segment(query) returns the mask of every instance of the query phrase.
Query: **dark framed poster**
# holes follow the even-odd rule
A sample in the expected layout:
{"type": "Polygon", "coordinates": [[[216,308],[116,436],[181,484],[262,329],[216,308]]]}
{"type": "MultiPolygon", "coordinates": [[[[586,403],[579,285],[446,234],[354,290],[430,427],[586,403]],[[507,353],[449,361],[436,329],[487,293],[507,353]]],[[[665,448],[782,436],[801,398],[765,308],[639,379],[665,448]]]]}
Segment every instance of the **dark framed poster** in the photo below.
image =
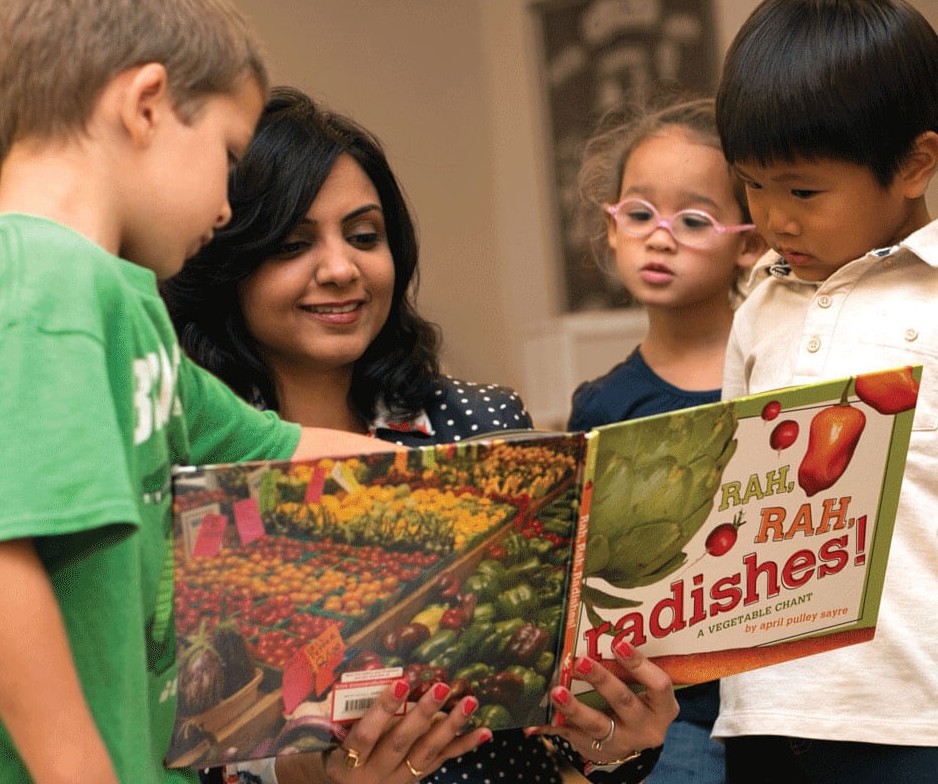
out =
{"type": "Polygon", "coordinates": [[[715,91],[718,67],[716,38],[712,0],[537,0],[529,6],[537,18],[540,32],[542,81],[546,93],[558,239],[561,245],[567,311],[576,311],[626,306],[632,303],[620,284],[600,268],[578,223],[578,195],[576,182],[583,146],[603,113],[644,89],[664,80],[697,95],[710,95],[715,91]]]}

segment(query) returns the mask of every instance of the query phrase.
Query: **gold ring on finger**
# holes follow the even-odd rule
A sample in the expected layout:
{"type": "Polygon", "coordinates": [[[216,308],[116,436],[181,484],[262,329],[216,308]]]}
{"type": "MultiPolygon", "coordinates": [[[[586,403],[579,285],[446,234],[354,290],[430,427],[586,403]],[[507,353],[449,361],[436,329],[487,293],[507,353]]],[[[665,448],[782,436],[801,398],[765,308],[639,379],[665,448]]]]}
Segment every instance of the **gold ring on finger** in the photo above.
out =
{"type": "Polygon", "coordinates": [[[591,748],[596,751],[600,751],[604,743],[608,742],[613,738],[616,726],[614,719],[609,716],[610,724],[608,734],[601,739],[593,739],[591,743],[591,748]]]}
{"type": "Polygon", "coordinates": [[[420,779],[424,775],[424,771],[418,770],[414,766],[406,756],[403,761],[410,772],[415,778],[420,779]]]}
{"type": "Polygon", "coordinates": [[[361,765],[363,761],[361,760],[359,752],[353,748],[347,748],[349,749],[344,749],[345,753],[344,763],[347,768],[353,769],[361,765]]]}

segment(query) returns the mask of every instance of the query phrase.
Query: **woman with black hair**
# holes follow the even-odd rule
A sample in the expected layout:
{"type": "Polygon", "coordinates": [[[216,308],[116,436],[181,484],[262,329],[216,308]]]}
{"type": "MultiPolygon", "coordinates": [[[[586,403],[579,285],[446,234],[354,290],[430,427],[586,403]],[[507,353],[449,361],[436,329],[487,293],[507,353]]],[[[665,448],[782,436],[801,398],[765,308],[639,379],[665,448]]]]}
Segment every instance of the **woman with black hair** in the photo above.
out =
{"type": "Polygon", "coordinates": [[[300,92],[282,87],[272,95],[247,155],[233,170],[230,184],[231,222],[162,289],[185,351],[250,401],[299,423],[330,422],[337,429],[365,432],[409,446],[454,441],[474,432],[532,426],[518,395],[506,388],[460,382],[439,373],[439,331],[417,313],[412,300],[417,279],[418,241],[406,201],[378,140],[346,117],[324,111],[300,92]]]}
{"type": "MultiPolygon", "coordinates": [[[[417,276],[418,242],[406,201],[377,138],[345,116],[329,112],[295,89],[274,89],[248,151],[232,170],[228,189],[233,218],[178,276],[165,283],[162,291],[185,351],[257,406],[277,410],[283,418],[305,424],[364,433],[409,446],[449,443],[484,432],[531,427],[531,419],[513,389],[462,382],[439,373],[439,331],[417,313],[412,299],[417,276]]],[[[551,691],[552,702],[567,719],[552,740],[582,770],[585,759],[594,758],[596,781],[639,782],[653,766],[666,730],[678,710],[670,681],[661,670],[626,645],[618,659],[646,689],[640,697],[603,668],[578,661],[577,676],[589,681],[617,709],[611,716],[583,705],[563,686],[551,691]]],[[[408,769],[395,771],[436,782],[561,781],[559,766],[538,735],[548,727],[500,732],[490,744],[491,733],[483,728],[468,752],[449,760],[438,752],[428,758],[418,738],[408,755],[408,769]]],[[[388,783],[353,732],[346,740],[367,758],[361,768],[347,770],[336,753],[309,765],[309,777],[324,773],[331,781],[388,783]]],[[[272,761],[238,770],[243,780],[286,781],[282,767],[305,764],[300,759],[280,758],[274,775],[272,761]]],[[[472,712],[469,702],[458,709],[472,712]]]]}

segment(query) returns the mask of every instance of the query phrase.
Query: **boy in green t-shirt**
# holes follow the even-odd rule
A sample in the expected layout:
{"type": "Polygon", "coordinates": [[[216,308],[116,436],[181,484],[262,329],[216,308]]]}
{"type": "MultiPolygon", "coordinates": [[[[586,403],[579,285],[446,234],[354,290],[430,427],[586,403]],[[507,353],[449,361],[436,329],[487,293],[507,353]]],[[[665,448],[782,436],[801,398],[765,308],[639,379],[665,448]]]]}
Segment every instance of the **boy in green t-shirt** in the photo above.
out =
{"type": "MultiPolygon", "coordinates": [[[[0,461],[0,782],[156,782],[195,778],[193,771],[166,771],[162,764],[174,719],[176,676],[171,610],[171,467],[176,464],[358,453],[390,448],[363,436],[327,430],[305,430],[243,404],[224,384],[183,357],[155,284],[173,274],[228,220],[227,169],[248,146],[268,88],[265,64],[241,16],[224,0],[3,0],[0,4],[0,211],[0,461]]],[[[440,703],[428,700],[392,727],[386,721],[403,702],[390,687],[363,728],[348,737],[366,761],[348,780],[363,782],[404,776],[404,755],[425,736],[443,760],[478,745],[478,732],[453,740],[466,718],[461,710],[429,729],[440,703]]]]}

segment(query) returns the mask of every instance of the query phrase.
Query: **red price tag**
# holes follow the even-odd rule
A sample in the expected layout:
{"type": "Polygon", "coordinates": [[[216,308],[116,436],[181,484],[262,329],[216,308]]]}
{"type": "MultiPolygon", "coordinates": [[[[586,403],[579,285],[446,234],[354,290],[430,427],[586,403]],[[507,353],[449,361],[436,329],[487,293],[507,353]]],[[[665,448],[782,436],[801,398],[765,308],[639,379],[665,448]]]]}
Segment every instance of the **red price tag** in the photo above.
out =
{"type": "Polygon", "coordinates": [[[342,661],[345,651],[345,646],[336,624],[332,624],[301,650],[286,667],[283,674],[282,695],[285,712],[290,713],[313,692],[319,699],[336,681],[335,669],[342,661]]]}
{"type": "Polygon", "coordinates": [[[306,503],[312,503],[317,504],[321,502],[326,478],[326,473],[325,468],[321,465],[316,465],[313,470],[310,480],[307,486],[304,499],[306,503]]]}
{"type": "Polygon", "coordinates": [[[256,498],[248,498],[234,502],[232,506],[236,527],[242,544],[246,545],[264,536],[266,534],[256,498]]]}
{"type": "Polygon", "coordinates": [[[284,669],[282,681],[282,697],[285,713],[292,713],[306,698],[312,690],[314,681],[309,661],[302,651],[298,651],[284,669]]]}
{"type": "Polygon", "coordinates": [[[196,540],[193,549],[193,556],[208,557],[217,555],[221,547],[225,530],[228,520],[227,516],[208,512],[203,518],[199,526],[196,540]]]}
{"type": "Polygon", "coordinates": [[[317,696],[322,696],[335,680],[335,669],[341,662],[345,652],[345,646],[336,624],[332,624],[304,649],[314,677],[314,688],[317,696]]]}

